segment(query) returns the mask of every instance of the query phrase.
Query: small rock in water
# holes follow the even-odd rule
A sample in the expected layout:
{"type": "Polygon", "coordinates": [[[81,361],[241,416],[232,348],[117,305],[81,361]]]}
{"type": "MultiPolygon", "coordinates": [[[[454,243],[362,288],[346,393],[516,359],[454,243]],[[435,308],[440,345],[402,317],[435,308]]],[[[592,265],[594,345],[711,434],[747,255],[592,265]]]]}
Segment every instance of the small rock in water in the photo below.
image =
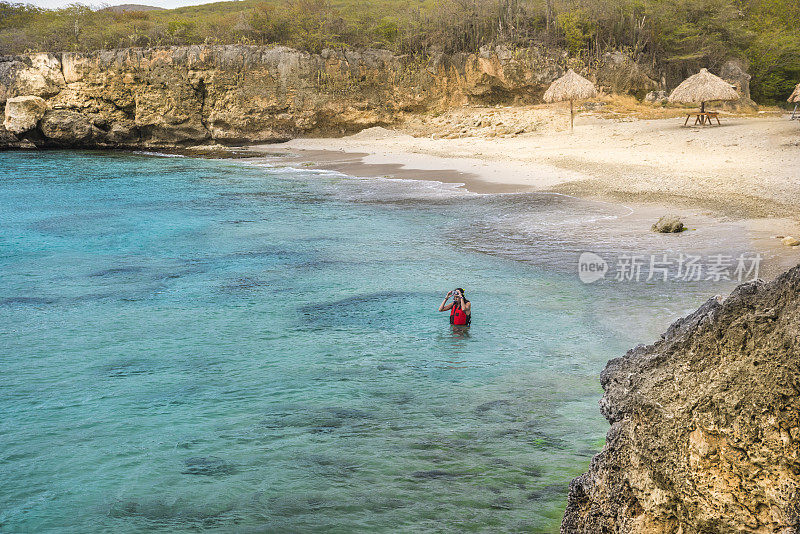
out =
{"type": "Polygon", "coordinates": [[[663,233],[678,233],[683,231],[686,229],[682,221],[677,216],[671,215],[661,216],[656,223],[652,225],[651,229],[656,232],[663,233]]]}
{"type": "Polygon", "coordinates": [[[782,238],[782,243],[787,246],[792,247],[794,247],[800,245],[800,239],[796,238],[792,236],[786,236],[782,238]]]}

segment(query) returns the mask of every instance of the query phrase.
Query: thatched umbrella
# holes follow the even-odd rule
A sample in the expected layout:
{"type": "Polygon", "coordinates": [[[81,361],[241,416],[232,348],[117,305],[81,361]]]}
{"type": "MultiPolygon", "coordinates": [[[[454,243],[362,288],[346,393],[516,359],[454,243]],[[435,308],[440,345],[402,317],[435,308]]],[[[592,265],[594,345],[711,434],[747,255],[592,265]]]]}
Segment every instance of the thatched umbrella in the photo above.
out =
{"type": "Polygon", "coordinates": [[[787,101],[791,103],[795,103],[795,105],[791,118],[793,120],[797,117],[797,113],[798,103],[800,103],[800,83],[798,83],[793,92],[789,97],[787,101]]]}
{"type": "Polygon", "coordinates": [[[673,90],[668,99],[669,102],[676,103],[701,103],[701,113],[705,113],[705,103],[708,101],[720,101],[739,100],[739,95],[732,85],[721,78],[712,74],[707,69],[702,68],[699,73],[689,77],[673,90]]]}
{"type": "Polygon", "coordinates": [[[789,97],[787,101],[791,103],[800,103],[800,83],[798,83],[793,92],[789,97]]]}
{"type": "Polygon", "coordinates": [[[573,128],[574,116],[573,100],[591,98],[597,95],[596,89],[593,83],[569,69],[565,75],[554,81],[546,91],[543,97],[544,101],[550,103],[560,101],[570,101],[570,120],[571,132],[573,128]]]}

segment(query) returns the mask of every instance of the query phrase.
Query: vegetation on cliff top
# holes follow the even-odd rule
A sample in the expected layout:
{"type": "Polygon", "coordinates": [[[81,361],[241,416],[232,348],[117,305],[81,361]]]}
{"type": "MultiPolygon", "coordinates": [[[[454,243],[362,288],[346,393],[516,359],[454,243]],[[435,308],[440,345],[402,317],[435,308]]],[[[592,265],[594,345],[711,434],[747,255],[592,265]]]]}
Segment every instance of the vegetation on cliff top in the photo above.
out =
{"type": "Polygon", "coordinates": [[[563,47],[577,62],[596,64],[608,50],[622,50],[636,61],[681,78],[703,67],[715,68],[731,57],[746,59],[752,76],[752,95],[757,101],[767,103],[784,100],[800,77],[800,0],[377,0],[242,0],[155,11],[94,10],[79,3],[54,11],[23,4],[0,2],[0,53],[73,50],[78,51],[120,47],[201,44],[283,44],[310,51],[344,47],[380,47],[399,53],[426,54],[434,50],[449,52],[474,52],[484,45],[503,44],[514,46],[542,45],[563,47]]]}

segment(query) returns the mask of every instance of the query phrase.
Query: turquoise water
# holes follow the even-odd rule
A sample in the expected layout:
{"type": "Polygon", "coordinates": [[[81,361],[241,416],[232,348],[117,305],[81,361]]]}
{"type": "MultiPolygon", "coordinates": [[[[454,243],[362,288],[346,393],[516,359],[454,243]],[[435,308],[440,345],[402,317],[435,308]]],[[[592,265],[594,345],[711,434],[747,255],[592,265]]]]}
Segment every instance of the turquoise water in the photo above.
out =
{"type": "Polygon", "coordinates": [[[687,285],[669,293],[661,286],[643,286],[623,295],[609,286],[581,285],[572,269],[580,244],[564,239],[563,226],[615,214],[611,207],[550,195],[475,195],[434,182],[350,178],[333,173],[282,168],[278,163],[157,157],[152,155],[50,152],[0,154],[0,374],[0,532],[292,532],[557,531],[570,479],[584,470],[608,430],[595,404],[602,393],[597,378],[605,362],[636,343],[651,340],[676,316],[696,306],[713,290],[687,285]],[[437,308],[446,290],[462,285],[475,308],[470,332],[453,332],[437,308]],[[535,238],[525,239],[518,226],[533,212],[538,222],[535,238]]]}

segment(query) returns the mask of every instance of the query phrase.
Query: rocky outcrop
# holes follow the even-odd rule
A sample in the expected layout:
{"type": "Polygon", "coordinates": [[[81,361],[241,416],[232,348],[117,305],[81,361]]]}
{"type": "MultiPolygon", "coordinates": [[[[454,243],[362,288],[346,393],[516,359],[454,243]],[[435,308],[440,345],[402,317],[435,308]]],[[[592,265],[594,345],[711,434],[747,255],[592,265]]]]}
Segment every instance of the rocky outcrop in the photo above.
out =
{"type": "Polygon", "coordinates": [[[743,98],[750,100],[750,89],[749,85],[751,77],[747,72],[744,63],[740,60],[733,59],[725,62],[720,70],[720,77],[732,84],[743,98]]]}
{"type": "MultiPolygon", "coordinates": [[[[49,140],[55,144],[66,146],[79,145],[86,140],[91,138],[96,128],[85,115],[78,112],[66,110],[49,110],[44,115],[41,122],[40,129],[43,135],[49,140]]],[[[98,134],[103,133],[100,130],[98,134]]]]}
{"type": "Polygon", "coordinates": [[[43,98],[36,96],[24,96],[11,98],[6,102],[3,126],[8,133],[13,134],[19,134],[34,129],[47,110],[47,104],[43,98]]]}
{"type": "Polygon", "coordinates": [[[58,57],[47,53],[36,53],[23,56],[0,57],[0,104],[13,97],[18,96],[31,95],[46,98],[57,94],[64,86],[64,79],[61,69],[61,63],[58,57]]]}
{"type": "Polygon", "coordinates": [[[316,55],[288,48],[237,45],[108,50],[91,53],[36,54],[0,58],[0,104],[20,96],[45,98],[48,111],[33,132],[0,131],[0,139],[26,140],[40,146],[175,146],[215,143],[270,142],[302,135],[337,134],[395,122],[406,112],[467,103],[533,102],[560,73],[566,57],[562,52],[535,48],[515,50],[501,47],[483,49],[477,54],[433,54],[427,59],[396,55],[384,50],[326,50],[316,55]]]}
{"type": "Polygon", "coordinates": [[[653,78],[653,74],[646,71],[647,70],[628,56],[619,51],[605,53],[597,71],[597,83],[609,92],[631,94],[640,99],[644,98],[647,93],[661,88],[653,78]]]}
{"type": "Polygon", "coordinates": [[[562,533],[770,533],[793,534],[800,531],[800,265],[769,284],[759,281],[739,286],[727,299],[713,298],[693,314],[674,323],[655,345],[636,347],[621,358],[610,361],[600,377],[605,392],[600,409],[611,424],[603,451],[592,460],[589,471],[571,482],[568,504],[562,525],[562,533]]]}
{"type": "MultiPolygon", "coordinates": [[[[565,72],[571,61],[564,50],[548,47],[509,48],[504,46],[484,47],[474,54],[447,54],[433,50],[424,58],[375,49],[354,50],[330,49],[314,54],[280,46],[220,45],[199,45],[175,47],[114,49],[87,53],[33,54],[0,57],[0,105],[15,97],[34,96],[45,99],[50,115],[30,131],[16,132],[0,128],[0,146],[160,147],[271,142],[304,135],[338,135],[373,126],[384,126],[403,120],[407,114],[447,109],[468,104],[486,105],[539,103],[547,86],[565,72]]],[[[633,94],[642,99],[649,92],[666,89],[664,79],[651,70],[620,52],[612,52],[583,72],[608,92],[633,94]]],[[[743,88],[745,76],[740,64],[731,63],[727,69],[743,88]]]]}
{"type": "Polygon", "coordinates": [[[723,103],[725,108],[737,111],[748,111],[753,112],[758,110],[758,106],[751,98],[749,85],[751,77],[747,72],[744,63],[740,60],[736,59],[732,59],[725,62],[720,70],[720,77],[731,84],[736,89],[739,96],[738,100],[723,103]]]}

